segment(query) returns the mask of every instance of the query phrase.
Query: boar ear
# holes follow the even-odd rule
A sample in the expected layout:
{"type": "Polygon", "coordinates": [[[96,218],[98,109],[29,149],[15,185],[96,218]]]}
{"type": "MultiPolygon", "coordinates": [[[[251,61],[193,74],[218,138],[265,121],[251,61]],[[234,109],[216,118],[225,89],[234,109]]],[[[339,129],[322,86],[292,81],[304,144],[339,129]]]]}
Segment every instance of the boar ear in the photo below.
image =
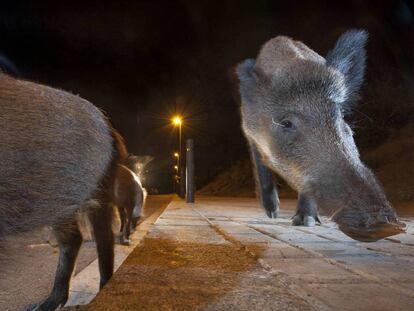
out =
{"type": "Polygon", "coordinates": [[[152,161],[155,158],[149,155],[144,155],[146,156],[134,156],[135,163],[142,165],[142,167],[144,167],[152,161]]]}
{"type": "Polygon", "coordinates": [[[329,52],[326,57],[326,62],[327,66],[334,68],[344,75],[345,81],[347,99],[352,102],[358,99],[358,94],[364,78],[366,55],[365,47],[368,37],[368,33],[364,30],[350,30],[343,34],[337,41],[334,49],[329,52]]]}
{"type": "Polygon", "coordinates": [[[145,160],[144,164],[145,163],[144,165],[146,165],[153,161],[154,159],[154,157],[149,155],[147,155],[146,157],[145,155],[145,160]]]}
{"type": "Polygon", "coordinates": [[[256,80],[254,70],[255,63],[256,63],[254,59],[247,59],[237,65],[236,69],[236,73],[239,80],[239,89],[242,100],[242,102],[249,99],[253,89],[255,88],[256,84],[256,80]]]}

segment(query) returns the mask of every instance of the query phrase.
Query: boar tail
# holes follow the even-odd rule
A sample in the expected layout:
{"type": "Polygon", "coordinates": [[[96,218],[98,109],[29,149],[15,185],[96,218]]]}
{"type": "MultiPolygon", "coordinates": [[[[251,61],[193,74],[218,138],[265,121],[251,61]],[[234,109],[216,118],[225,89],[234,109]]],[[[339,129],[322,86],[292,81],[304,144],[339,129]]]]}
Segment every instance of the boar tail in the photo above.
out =
{"type": "Polygon", "coordinates": [[[108,180],[106,185],[104,186],[109,192],[112,202],[114,202],[115,196],[114,189],[115,185],[116,175],[118,164],[121,164],[127,160],[128,153],[125,142],[123,138],[117,130],[111,127],[111,133],[113,140],[113,145],[112,158],[109,169],[107,173],[108,180]]]}

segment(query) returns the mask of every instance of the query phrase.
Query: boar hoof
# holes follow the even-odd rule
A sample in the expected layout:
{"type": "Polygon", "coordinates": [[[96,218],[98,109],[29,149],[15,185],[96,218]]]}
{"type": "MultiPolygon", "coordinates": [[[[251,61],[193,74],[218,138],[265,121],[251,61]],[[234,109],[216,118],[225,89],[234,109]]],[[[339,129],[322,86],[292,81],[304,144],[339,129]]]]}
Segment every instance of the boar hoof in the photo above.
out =
{"type": "Polygon", "coordinates": [[[303,225],[303,217],[299,215],[295,215],[292,220],[292,225],[294,226],[298,226],[303,225]]]}
{"type": "Polygon", "coordinates": [[[272,211],[266,210],[266,214],[269,218],[274,219],[278,217],[278,210],[274,210],[272,211]]]}
{"type": "Polygon", "coordinates": [[[316,223],[315,219],[311,216],[304,216],[304,226],[310,227],[314,227],[316,224],[316,223]]]}
{"type": "Polygon", "coordinates": [[[307,215],[303,216],[298,214],[294,216],[292,220],[292,225],[295,226],[302,226],[313,227],[316,225],[316,221],[314,217],[307,215]]]}
{"type": "Polygon", "coordinates": [[[130,245],[130,241],[129,239],[125,239],[123,235],[121,235],[120,238],[120,244],[123,245],[129,246],[130,245]]]}

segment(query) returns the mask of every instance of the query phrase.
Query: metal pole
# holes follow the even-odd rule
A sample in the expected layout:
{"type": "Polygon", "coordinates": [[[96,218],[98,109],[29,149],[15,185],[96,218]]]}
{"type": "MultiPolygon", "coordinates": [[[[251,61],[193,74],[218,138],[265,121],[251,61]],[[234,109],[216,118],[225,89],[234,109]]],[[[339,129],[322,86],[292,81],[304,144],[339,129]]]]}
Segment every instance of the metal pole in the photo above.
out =
{"type": "Polygon", "coordinates": [[[186,184],[185,175],[185,169],[184,164],[181,168],[180,174],[181,176],[180,181],[180,185],[179,194],[181,198],[185,198],[185,182],[186,184]]]}
{"type": "Polygon", "coordinates": [[[178,128],[179,126],[179,145],[178,149],[177,168],[177,172],[176,177],[177,175],[176,182],[176,186],[177,184],[176,190],[176,194],[178,194],[181,198],[181,184],[182,180],[181,171],[181,158],[182,154],[181,147],[181,127],[182,123],[180,121],[178,128]]]}
{"type": "Polygon", "coordinates": [[[179,169],[180,165],[180,151],[178,151],[178,156],[176,160],[177,170],[175,173],[174,178],[174,193],[179,194],[179,179],[180,173],[179,169]]]}
{"type": "Polygon", "coordinates": [[[182,123],[180,121],[179,128],[179,150],[178,155],[179,153],[179,159],[178,157],[179,161],[179,170],[181,167],[181,161],[182,149],[181,151],[182,147],[182,130],[181,132],[182,127],[182,123]]]}
{"type": "Polygon", "coordinates": [[[184,160],[183,157],[184,154],[182,150],[182,125],[180,122],[179,129],[179,173],[180,179],[179,192],[179,196],[182,198],[186,197],[185,196],[185,170],[183,160],[184,160]]]}
{"type": "Polygon", "coordinates": [[[189,203],[194,203],[194,192],[195,188],[194,181],[194,144],[193,139],[187,139],[186,142],[186,196],[186,202],[189,203]]]}

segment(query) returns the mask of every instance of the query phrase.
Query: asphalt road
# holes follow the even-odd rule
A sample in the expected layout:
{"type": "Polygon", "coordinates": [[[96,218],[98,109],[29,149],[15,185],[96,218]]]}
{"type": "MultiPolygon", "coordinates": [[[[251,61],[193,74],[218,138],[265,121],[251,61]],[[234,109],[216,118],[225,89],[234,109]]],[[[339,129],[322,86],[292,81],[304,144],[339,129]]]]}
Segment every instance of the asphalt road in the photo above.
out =
{"type": "MultiPolygon", "coordinates": [[[[36,230],[23,236],[9,238],[8,245],[11,251],[11,260],[8,261],[7,267],[4,267],[5,272],[0,281],[0,310],[9,311],[20,310],[26,305],[40,301],[46,297],[51,289],[53,284],[54,275],[58,258],[58,249],[44,242],[44,230],[36,230]]],[[[91,241],[84,243],[80,251],[75,272],[76,274],[87,266],[96,259],[95,243],[91,241]]],[[[160,209],[164,209],[171,200],[172,196],[168,195],[160,195],[158,196],[149,196],[146,203],[143,214],[143,219],[147,218],[160,209]]]]}

